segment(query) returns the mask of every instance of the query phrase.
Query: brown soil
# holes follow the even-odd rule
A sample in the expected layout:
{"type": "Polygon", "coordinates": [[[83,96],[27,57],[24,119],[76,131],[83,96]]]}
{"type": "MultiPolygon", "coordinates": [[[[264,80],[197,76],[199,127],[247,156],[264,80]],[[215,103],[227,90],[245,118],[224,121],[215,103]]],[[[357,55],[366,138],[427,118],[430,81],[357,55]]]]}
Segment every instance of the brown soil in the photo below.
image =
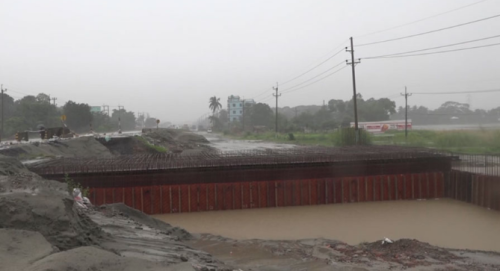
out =
{"type": "Polygon", "coordinates": [[[249,240],[234,240],[208,234],[196,235],[189,243],[194,247],[208,252],[218,258],[243,270],[267,270],[271,271],[284,270],[415,270],[500,270],[500,255],[496,253],[475,251],[453,250],[436,247],[416,240],[404,239],[398,240],[391,244],[384,244],[380,241],[352,246],[342,242],[323,239],[317,239],[285,241],[249,240]]]}

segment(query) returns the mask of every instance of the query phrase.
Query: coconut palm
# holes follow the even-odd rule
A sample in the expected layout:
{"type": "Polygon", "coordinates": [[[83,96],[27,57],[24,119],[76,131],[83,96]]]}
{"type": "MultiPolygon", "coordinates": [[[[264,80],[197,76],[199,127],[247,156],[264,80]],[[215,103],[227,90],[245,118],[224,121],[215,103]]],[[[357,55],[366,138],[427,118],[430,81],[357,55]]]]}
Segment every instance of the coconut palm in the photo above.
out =
{"type": "Polygon", "coordinates": [[[214,116],[215,114],[215,113],[218,109],[222,108],[222,106],[220,102],[219,103],[220,99],[215,96],[214,96],[209,99],[209,107],[212,111],[214,116]]]}

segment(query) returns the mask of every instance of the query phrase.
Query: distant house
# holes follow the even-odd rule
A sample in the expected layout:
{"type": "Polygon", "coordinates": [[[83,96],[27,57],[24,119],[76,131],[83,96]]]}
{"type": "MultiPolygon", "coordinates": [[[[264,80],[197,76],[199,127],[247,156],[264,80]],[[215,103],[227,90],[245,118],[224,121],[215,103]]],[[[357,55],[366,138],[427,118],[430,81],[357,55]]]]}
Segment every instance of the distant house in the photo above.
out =
{"type": "Polygon", "coordinates": [[[228,105],[227,103],[228,117],[230,122],[237,121],[239,121],[243,115],[243,108],[244,104],[246,105],[251,104],[255,104],[255,101],[252,99],[240,99],[240,97],[238,96],[232,95],[228,97],[228,105]]]}
{"type": "Polygon", "coordinates": [[[101,106],[91,106],[90,108],[90,112],[101,112],[102,110],[101,106]]]}

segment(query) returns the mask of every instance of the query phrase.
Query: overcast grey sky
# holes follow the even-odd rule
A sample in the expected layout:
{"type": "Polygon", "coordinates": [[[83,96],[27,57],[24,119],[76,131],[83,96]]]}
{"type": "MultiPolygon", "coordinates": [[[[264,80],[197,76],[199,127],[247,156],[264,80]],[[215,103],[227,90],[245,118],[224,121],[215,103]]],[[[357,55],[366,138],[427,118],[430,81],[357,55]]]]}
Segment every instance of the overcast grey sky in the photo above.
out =
{"type": "MultiPolygon", "coordinates": [[[[0,4],[0,80],[14,97],[43,92],[58,98],[58,105],[70,100],[96,105],[122,105],[135,112],[147,112],[163,120],[181,122],[194,120],[208,111],[208,99],[212,96],[220,97],[225,109],[228,95],[237,95],[273,104],[271,86],[278,82],[284,82],[302,73],[340,50],[353,35],[355,45],[423,32],[500,14],[500,0],[490,0],[447,14],[381,33],[363,36],[368,33],[394,27],[473,3],[479,0],[316,0],[269,0],[169,1],[165,0],[49,1],[2,0],[0,4]]],[[[405,100],[397,96],[407,85],[410,92],[462,91],[500,88],[500,46],[451,53],[391,59],[363,60],[356,66],[358,90],[365,98],[392,97],[401,106],[405,100]]],[[[491,36],[499,35],[500,17],[466,26],[403,40],[356,48],[356,57],[367,57],[427,48],[491,36]]],[[[342,52],[322,66],[299,78],[282,86],[280,106],[319,104],[330,99],[349,99],[352,94],[351,72],[348,67],[334,75],[311,86],[287,93],[287,89],[321,73],[350,57],[348,53],[342,52]]],[[[433,108],[448,100],[467,102],[467,94],[455,95],[412,96],[408,102],[433,108]]],[[[472,108],[490,108],[500,106],[500,92],[471,95],[472,108]]],[[[453,49],[500,42],[500,38],[443,49],[453,49]]]]}

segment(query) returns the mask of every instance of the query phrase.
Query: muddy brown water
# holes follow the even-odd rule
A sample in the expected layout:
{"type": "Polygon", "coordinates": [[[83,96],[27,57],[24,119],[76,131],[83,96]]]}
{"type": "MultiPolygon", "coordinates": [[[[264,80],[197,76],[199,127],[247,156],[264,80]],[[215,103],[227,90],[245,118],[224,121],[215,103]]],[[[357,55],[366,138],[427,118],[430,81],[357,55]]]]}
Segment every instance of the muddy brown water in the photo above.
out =
{"type": "Polygon", "coordinates": [[[315,238],[323,238],[340,240],[352,245],[358,244],[362,242],[372,242],[387,237],[393,239],[408,238],[415,239],[435,245],[449,248],[483,250],[500,252],[500,212],[489,210],[469,204],[449,199],[440,200],[373,202],[346,204],[323,205],[225,211],[157,215],[156,217],[173,225],[181,227],[193,233],[209,233],[236,239],[254,239],[289,240],[315,238]]]}

